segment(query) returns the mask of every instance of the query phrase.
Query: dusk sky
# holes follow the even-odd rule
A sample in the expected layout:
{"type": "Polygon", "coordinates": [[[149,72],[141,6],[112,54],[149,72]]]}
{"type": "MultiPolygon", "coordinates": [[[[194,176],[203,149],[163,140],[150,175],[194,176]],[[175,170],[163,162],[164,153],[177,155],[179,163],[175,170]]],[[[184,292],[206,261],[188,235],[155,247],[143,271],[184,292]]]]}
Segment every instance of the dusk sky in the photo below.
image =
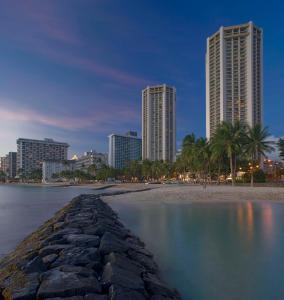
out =
{"type": "Polygon", "coordinates": [[[0,156],[16,149],[16,138],[21,137],[42,139],[46,137],[70,143],[70,155],[75,153],[80,154],[89,149],[107,152],[107,135],[111,133],[123,133],[129,130],[137,130],[141,136],[141,90],[148,85],[163,83],[176,86],[177,92],[177,140],[179,146],[183,137],[188,133],[193,132],[199,135],[205,136],[205,64],[206,38],[218,30],[221,25],[228,26],[252,21],[264,29],[264,120],[273,136],[284,136],[284,32],[283,17],[284,3],[272,1],[225,1],[151,0],[75,0],[26,1],[0,0],[0,156]]]}

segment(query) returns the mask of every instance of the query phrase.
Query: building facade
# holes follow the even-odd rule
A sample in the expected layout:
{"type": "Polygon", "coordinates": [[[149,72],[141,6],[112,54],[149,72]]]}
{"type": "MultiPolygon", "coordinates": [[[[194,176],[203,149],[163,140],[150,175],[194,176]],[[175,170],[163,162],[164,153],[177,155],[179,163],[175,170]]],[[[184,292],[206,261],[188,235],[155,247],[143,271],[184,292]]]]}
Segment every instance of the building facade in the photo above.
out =
{"type": "Polygon", "coordinates": [[[82,156],[77,158],[75,161],[75,169],[78,170],[87,171],[90,166],[95,165],[96,167],[96,169],[100,169],[102,166],[107,164],[107,159],[108,161],[107,155],[103,153],[99,153],[95,151],[91,150],[92,151],[86,152],[82,156]]]}
{"type": "Polygon", "coordinates": [[[7,174],[9,162],[8,161],[8,155],[1,157],[0,158],[0,170],[7,175],[9,174],[7,174]]]}
{"type": "Polygon", "coordinates": [[[65,171],[74,171],[75,167],[75,161],[73,160],[44,160],[42,164],[42,181],[43,183],[47,183],[55,180],[54,176],[55,174],[58,175],[62,172],[65,171]]]}
{"type": "Polygon", "coordinates": [[[164,84],[162,85],[148,87],[142,91],[142,159],[156,160],[174,161],[176,154],[176,88],[164,84]]]}
{"type": "Polygon", "coordinates": [[[138,138],[136,132],[129,132],[124,135],[112,134],[108,136],[109,140],[109,145],[108,162],[109,166],[117,169],[121,169],[128,166],[131,161],[137,160],[141,160],[142,142],[141,138],[138,138]]]}
{"type": "Polygon", "coordinates": [[[10,178],[14,178],[16,177],[17,163],[17,152],[9,152],[7,156],[8,158],[8,177],[10,178]]]}
{"type": "Polygon", "coordinates": [[[258,124],[262,124],[263,104],[263,32],[251,22],[241,25],[226,27],[221,27],[217,32],[207,39],[206,66],[206,135],[208,139],[213,135],[219,124],[223,121],[231,122],[233,123],[238,120],[251,126],[258,124]]]}
{"type": "Polygon", "coordinates": [[[17,140],[17,174],[28,175],[31,171],[42,168],[42,164],[44,160],[67,160],[68,153],[68,149],[69,145],[67,143],[57,142],[51,139],[37,140],[21,138],[17,140]]]}
{"type": "Polygon", "coordinates": [[[8,178],[15,178],[16,174],[17,162],[17,153],[15,152],[10,152],[5,156],[0,158],[0,170],[4,172],[8,178]]]}

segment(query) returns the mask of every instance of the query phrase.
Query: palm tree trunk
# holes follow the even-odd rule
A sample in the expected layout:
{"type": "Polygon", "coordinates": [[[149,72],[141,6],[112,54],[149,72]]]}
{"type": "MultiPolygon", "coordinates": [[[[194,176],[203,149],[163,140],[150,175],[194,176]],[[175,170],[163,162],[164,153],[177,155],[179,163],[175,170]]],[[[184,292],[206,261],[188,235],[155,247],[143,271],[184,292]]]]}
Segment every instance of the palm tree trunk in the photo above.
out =
{"type": "Polygon", "coordinates": [[[251,172],[251,187],[255,186],[254,185],[254,176],[253,171],[254,173],[254,162],[253,164],[254,159],[253,161],[254,157],[252,157],[252,162],[251,169],[252,167],[251,172]]]}
{"type": "Polygon", "coordinates": [[[235,180],[234,167],[233,157],[231,153],[230,158],[230,165],[232,180],[232,186],[236,185],[235,184],[235,180]]]}

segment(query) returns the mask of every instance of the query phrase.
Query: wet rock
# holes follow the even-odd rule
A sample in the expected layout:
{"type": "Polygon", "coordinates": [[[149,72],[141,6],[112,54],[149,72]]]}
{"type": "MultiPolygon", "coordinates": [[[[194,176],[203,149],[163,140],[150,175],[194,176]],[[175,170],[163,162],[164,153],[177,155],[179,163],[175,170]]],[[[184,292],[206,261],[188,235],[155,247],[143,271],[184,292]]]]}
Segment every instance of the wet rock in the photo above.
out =
{"type": "Polygon", "coordinates": [[[78,228],[64,228],[66,229],[62,229],[55,232],[48,238],[47,237],[46,242],[50,242],[60,240],[64,237],[63,236],[70,234],[78,234],[82,233],[82,230],[78,228]]]}
{"type": "Polygon", "coordinates": [[[113,252],[106,256],[105,257],[105,263],[111,263],[111,265],[113,265],[123,269],[125,269],[136,274],[143,274],[141,273],[145,272],[145,268],[140,264],[128,258],[124,255],[123,254],[115,253],[114,254],[113,252]]]}
{"type": "Polygon", "coordinates": [[[101,257],[97,248],[91,248],[93,247],[88,248],[82,247],[76,247],[72,248],[69,248],[62,251],[60,256],[52,265],[52,267],[56,267],[62,265],[70,265],[81,266],[85,266],[91,263],[98,262],[100,262],[101,257]]]}
{"type": "Polygon", "coordinates": [[[101,293],[101,287],[98,281],[95,277],[84,277],[78,274],[70,272],[63,272],[59,270],[52,270],[47,272],[43,277],[37,295],[37,299],[44,299],[48,298],[61,297],[82,296],[89,293],[101,293]]]}
{"type": "Polygon", "coordinates": [[[46,264],[48,266],[56,260],[58,256],[57,254],[50,254],[48,255],[43,257],[42,259],[45,265],[46,264]]]}
{"type": "Polygon", "coordinates": [[[155,295],[151,297],[150,300],[170,300],[181,299],[179,298],[174,298],[170,297],[170,298],[165,296],[159,295],[155,295]]]}
{"type": "Polygon", "coordinates": [[[87,294],[84,298],[84,300],[108,300],[108,296],[107,295],[93,294],[87,294]]]}
{"type": "Polygon", "coordinates": [[[144,283],[141,278],[139,273],[134,273],[119,267],[115,266],[108,262],[104,268],[104,269],[102,277],[102,282],[107,286],[114,285],[118,285],[125,288],[136,290],[142,292],[144,291],[144,283]]]}
{"type": "Polygon", "coordinates": [[[12,299],[15,300],[26,300],[35,299],[36,297],[37,290],[39,285],[38,274],[36,273],[32,273],[28,275],[27,276],[27,281],[24,287],[20,289],[17,289],[12,292],[12,299]]]}
{"type": "Polygon", "coordinates": [[[155,275],[147,273],[148,274],[144,274],[142,278],[144,280],[147,291],[148,291],[153,295],[166,297],[166,299],[179,299],[176,291],[168,288],[166,284],[163,282],[155,275]]]}
{"type": "Polygon", "coordinates": [[[62,299],[67,300],[84,300],[84,297],[82,296],[75,296],[71,297],[62,297],[48,298],[48,300],[64,300],[62,299]]]}
{"type": "Polygon", "coordinates": [[[130,251],[129,249],[128,254],[130,258],[144,266],[146,270],[147,270],[150,272],[154,272],[154,273],[158,272],[158,267],[156,263],[154,262],[152,258],[148,256],[138,252],[131,250],[130,251]]]}
{"type": "Polygon", "coordinates": [[[107,224],[100,222],[102,223],[97,223],[95,227],[94,226],[90,228],[87,228],[83,231],[87,234],[90,234],[97,235],[101,237],[102,236],[107,232],[111,233],[119,238],[124,239],[129,235],[129,231],[125,229],[120,227],[107,224]]]}
{"type": "Polygon", "coordinates": [[[28,274],[31,273],[40,273],[46,271],[46,266],[43,261],[41,257],[37,256],[36,257],[32,259],[32,260],[28,262],[24,268],[24,272],[28,274]]]}
{"type": "Polygon", "coordinates": [[[100,253],[101,253],[104,255],[108,254],[112,252],[118,252],[122,253],[127,251],[128,250],[128,246],[125,242],[118,238],[113,234],[108,232],[106,232],[102,237],[99,249],[100,253]]]}
{"type": "Polygon", "coordinates": [[[63,222],[65,221],[60,221],[62,222],[58,222],[53,225],[53,230],[55,231],[59,230],[63,228],[65,223],[63,222]]]}
{"type": "Polygon", "coordinates": [[[144,295],[137,291],[124,288],[118,285],[111,285],[109,291],[109,300],[145,300],[147,299],[144,295]]]}
{"type": "Polygon", "coordinates": [[[63,265],[56,268],[56,269],[62,272],[67,273],[75,273],[83,277],[97,277],[97,275],[94,270],[90,269],[90,268],[78,266],[67,265],[63,265]]]}
{"type": "Polygon", "coordinates": [[[64,238],[68,242],[75,245],[75,246],[79,246],[84,247],[84,246],[89,247],[95,247],[99,246],[100,242],[100,238],[98,236],[83,234],[71,234],[64,236],[64,238]]]}
{"type": "Polygon", "coordinates": [[[43,248],[39,251],[39,255],[42,257],[52,254],[58,254],[63,250],[65,250],[72,247],[71,245],[63,244],[57,244],[53,245],[47,246],[43,248]]]}

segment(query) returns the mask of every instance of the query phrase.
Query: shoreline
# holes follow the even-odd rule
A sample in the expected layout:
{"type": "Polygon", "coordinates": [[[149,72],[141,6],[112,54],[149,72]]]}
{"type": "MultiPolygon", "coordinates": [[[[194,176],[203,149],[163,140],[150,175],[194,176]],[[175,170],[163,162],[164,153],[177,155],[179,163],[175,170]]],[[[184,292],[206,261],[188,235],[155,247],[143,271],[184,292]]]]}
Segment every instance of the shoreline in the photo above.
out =
{"type": "Polygon", "coordinates": [[[169,186],[164,185],[162,186],[156,187],[148,191],[141,191],[140,193],[136,193],[135,196],[130,193],[125,195],[106,196],[106,201],[120,201],[126,203],[149,202],[154,204],[157,203],[175,203],[177,204],[211,202],[209,203],[224,202],[242,202],[251,201],[256,202],[265,201],[283,203],[284,201],[284,188],[278,187],[243,187],[237,186],[233,187],[229,186],[209,186],[205,189],[201,186],[193,185],[187,186],[183,185],[169,186]]]}

